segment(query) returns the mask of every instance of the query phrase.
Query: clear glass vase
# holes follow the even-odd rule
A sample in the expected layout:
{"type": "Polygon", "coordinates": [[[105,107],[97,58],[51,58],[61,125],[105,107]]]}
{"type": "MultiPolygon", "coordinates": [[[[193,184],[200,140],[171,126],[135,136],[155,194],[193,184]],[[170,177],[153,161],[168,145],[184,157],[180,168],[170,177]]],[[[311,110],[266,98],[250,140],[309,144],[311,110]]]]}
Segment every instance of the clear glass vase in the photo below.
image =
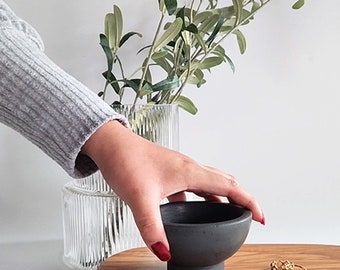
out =
{"type": "MultiPolygon", "coordinates": [[[[64,250],[64,260],[67,265],[76,269],[96,269],[99,264],[110,256],[124,250],[144,245],[138,230],[135,224],[131,210],[125,202],[121,200],[105,182],[100,172],[96,173],[83,179],[71,181],[64,185],[62,192],[63,208],[64,250]]],[[[134,132],[143,137],[162,146],[177,150],[179,146],[178,121],[178,107],[174,105],[138,105],[134,107],[130,105],[114,107],[114,110],[125,116],[129,121],[130,127],[134,132]]]]}

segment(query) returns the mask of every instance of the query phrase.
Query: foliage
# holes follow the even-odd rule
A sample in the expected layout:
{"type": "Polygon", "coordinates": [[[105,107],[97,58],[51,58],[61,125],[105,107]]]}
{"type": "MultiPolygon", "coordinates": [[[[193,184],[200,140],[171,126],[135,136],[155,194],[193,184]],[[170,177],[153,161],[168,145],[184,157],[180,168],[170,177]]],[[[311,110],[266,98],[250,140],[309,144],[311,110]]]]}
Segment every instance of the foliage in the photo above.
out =
{"type": "MultiPolygon", "coordinates": [[[[235,67],[232,61],[228,56],[222,42],[231,35],[235,35],[241,55],[246,51],[246,40],[240,28],[248,24],[254,17],[255,13],[264,7],[271,0],[231,0],[229,5],[220,5],[218,0],[191,0],[179,8],[177,0],[158,0],[160,15],[159,23],[153,39],[150,45],[140,49],[139,53],[146,53],[145,59],[133,74],[129,76],[125,74],[122,60],[119,55],[119,51],[132,36],[143,37],[139,32],[129,32],[123,35],[123,17],[120,8],[114,4],[113,12],[105,15],[105,34],[100,34],[100,44],[104,50],[107,61],[107,69],[103,74],[106,81],[104,89],[99,94],[104,100],[109,88],[113,89],[118,98],[113,104],[123,104],[124,91],[128,88],[132,89],[135,93],[134,105],[141,99],[151,104],[175,104],[193,114],[198,111],[193,102],[182,94],[185,84],[193,84],[200,88],[205,82],[205,72],[210,72],[212,68],[225,63],[234,71],[235,67]],[[166,76],[162,79],[155,82],[152,75],[158,69],[162,70],[166,76]]],[[[304,0],[299,0],[292,6],[296,9],[304,5],[304,0]]]]}

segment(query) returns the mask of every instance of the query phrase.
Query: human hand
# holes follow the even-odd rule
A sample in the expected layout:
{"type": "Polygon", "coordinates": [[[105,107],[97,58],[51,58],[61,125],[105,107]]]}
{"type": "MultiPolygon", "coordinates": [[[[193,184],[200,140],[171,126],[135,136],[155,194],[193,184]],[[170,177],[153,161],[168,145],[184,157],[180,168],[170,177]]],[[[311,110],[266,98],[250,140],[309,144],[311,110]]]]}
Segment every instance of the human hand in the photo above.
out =
{"type": "Polygon", "coordinates": [[[169,244],[162,224],[159,205],[162,199],[167,198],[171,201],[185,200],[185,191],[192,192],[208,200],[215,200],[219,201],[224,197],[251,210],[254,220],[265,224],[264,216],[257,202],[251,195],[241,188],[233,176],[224,173],[216,169],[202,165],[182,154],[157,145],[135,134],[117,121],[111,121],[102,126],[91,136],[82,149],[82,153],[88,155],[97,165],[107,182],[120,198],[128,204],[132,211],[136,223],[143,239],[146,244],[161,260],[166,261],[170,259],[169,244]]]}

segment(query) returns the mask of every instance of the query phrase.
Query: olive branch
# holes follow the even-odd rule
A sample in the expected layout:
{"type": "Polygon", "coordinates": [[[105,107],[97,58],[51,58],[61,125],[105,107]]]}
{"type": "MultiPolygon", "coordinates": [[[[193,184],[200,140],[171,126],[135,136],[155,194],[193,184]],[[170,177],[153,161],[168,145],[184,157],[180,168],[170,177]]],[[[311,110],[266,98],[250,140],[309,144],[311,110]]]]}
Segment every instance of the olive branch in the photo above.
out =
{"type": "MultiPolygon", "coordinates": [[[[158,0],[160,14],[159,21],[153,39],[149,45],[140,49],[138,53],[146,52],[146,56],[133,74],[125,75],[123,62],[119,54],[121,48],[126,45],[127,41],[134,36],[142,38],[142,34],[135,32],[129,32],[123,35],[123,17],[120,8],[114,4],[113,13],[108,13],[105,17],[105,33],[100,34],[100,44],[104,51],[107,62],[107,69],[103,74],[105,81],[104,89],[98,94],[105,100],[108,89],[112,89],[118,98],[111,105],[123,104],[125,89],[131,89],[135,92],[134,104],[143,99],[148,104],[175,104],[192,114],[197,114],[197,109],[192,100],[182,94],[185,86],[189,83],[200,87],[206,82],[204,73],[212,71],[211,69],[224,63],[228,65],[234,73],[236,67],[223,46],[223,41],[232,35],[236,36],[237,44],[242,55],[246,50],[246,39],[241,30],[245,26],[254,19],[255,14],[272,0],[231,0],[229,4],[221,6],[218,0],[191,0],[182,7],[178,6],[177,0],[158,0]],[[158,69],[162,70],[166,76],[155,82],[152,74],[158,69]]],[[[294,10],[304,6],[304,0],[299,0],[293,6],[294,10]]]]}

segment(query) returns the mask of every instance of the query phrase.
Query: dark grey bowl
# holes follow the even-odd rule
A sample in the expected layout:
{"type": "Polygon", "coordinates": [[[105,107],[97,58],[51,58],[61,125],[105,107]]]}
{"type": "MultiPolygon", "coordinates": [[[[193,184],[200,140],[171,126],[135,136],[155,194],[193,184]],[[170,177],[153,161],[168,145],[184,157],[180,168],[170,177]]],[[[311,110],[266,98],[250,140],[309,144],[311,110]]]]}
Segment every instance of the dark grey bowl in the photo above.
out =
{"type": "Polygon", "coordinates": [[[167,270],[224,270],[224,261],[235,253],[241,246],[244,242],[248,234],[252,218],[251,211],[237,205],[226,203],[196,201],[194,202],[178,202],[161,205],[161,213],[164,227],[170,245],[171,259],[168,263],[167,270]]]}

